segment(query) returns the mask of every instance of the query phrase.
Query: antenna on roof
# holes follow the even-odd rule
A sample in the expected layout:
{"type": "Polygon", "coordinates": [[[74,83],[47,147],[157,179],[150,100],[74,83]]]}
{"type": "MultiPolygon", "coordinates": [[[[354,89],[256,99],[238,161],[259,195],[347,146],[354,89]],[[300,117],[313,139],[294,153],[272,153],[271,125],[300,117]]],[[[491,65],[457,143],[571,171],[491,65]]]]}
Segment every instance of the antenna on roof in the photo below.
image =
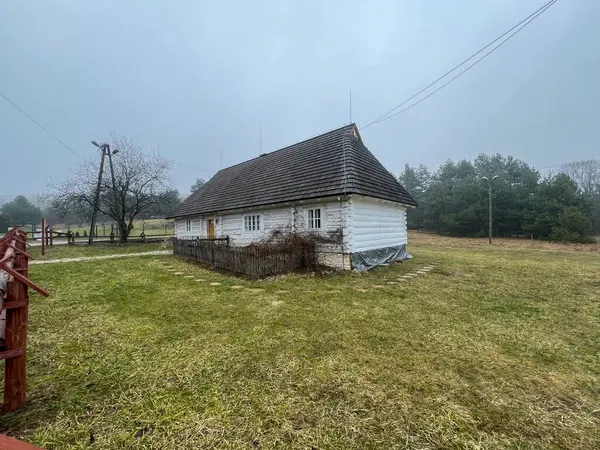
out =
{"type": "Polygon", "coordinates": [[[223,153],[221,149],[220,151],[220,169],[224,168],[223,167],[222,158],[222,153],[223,153]]]}
{"type": "Polygon", "coordinates": [[[349,112],[350,122],[348,123],[352,123],[352,92],[350,89],[349,102],[349,112]]]}
{"type": "Polygon", "coordinates": [[[262,155],[262,125],[261,123],[259,130],[259,155],[262,155]]]}

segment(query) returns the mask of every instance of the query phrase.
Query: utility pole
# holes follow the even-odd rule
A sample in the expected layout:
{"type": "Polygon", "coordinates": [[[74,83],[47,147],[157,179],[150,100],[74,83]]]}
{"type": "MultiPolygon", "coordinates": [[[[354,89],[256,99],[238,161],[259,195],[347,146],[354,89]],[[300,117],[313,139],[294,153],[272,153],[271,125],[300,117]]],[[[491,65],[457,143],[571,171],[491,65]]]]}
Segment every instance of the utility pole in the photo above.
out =
{"type": "Polygon", "coordinates": [[[491,180],[487,177],[481,177],[488,182],[488,198],[489,202],[488,207],[488,226],[489,224],[488,236],[489,244],[492,244],[493,217],[492,212],[492,181],[496,180],[498,177],[496,174],[491,180]]]}
{"type": "Polygon", "coordinates": [[[119,152],[118,148],[112,151],[111,152],[109,144],[105,144],[107,153],[109,158],[109,164],[111,173],[112,183],[112,187],[115,205],[115,214],[120,218],[120,208],[118,196],[116,188],[116,181],[115,177],[113,164],[112,160],[112,156],[119,152]]]}
{"type": "MultiPolygon", "coordinates": [[[[119,152],[118,148],[111,151],[109,144],[104,144],[100,145],[95,141],[91,141],[91,143],[100,149],[103,153],[102,158],[106,155],[108,156],[112,182],[112,186],[114,206],[114,211],[116,216],[120,218],[120,208],[116,186],[116,181],[114,171],[114,167],[112,161],[112,156],[119,152]]],[[[95,220],[95,214],[94,216],[94,222],[95,220]]],[[[100,187],[100,180],[99,185],[100,187]]]]}
{"type": "Polygon", "coordinates": [[[91,245],[93,242],[93,238],[95,229],[95,225],[97,212],[99,205],[100,192],[102,180],[104,162],[105,156],[105,152],[103,148],[100,148],[102,152],[97,185],[94,202],[94,207],[90,227],[90,231],[88,240],[88,244],[91,245]]]}

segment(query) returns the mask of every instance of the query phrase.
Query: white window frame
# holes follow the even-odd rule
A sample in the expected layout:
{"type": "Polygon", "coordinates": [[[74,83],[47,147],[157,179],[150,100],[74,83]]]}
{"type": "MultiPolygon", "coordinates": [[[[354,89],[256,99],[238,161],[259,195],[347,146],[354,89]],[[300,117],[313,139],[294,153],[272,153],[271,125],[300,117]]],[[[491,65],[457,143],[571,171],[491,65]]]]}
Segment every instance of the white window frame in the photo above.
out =
{"type": "Polygon", "coordinates": [[[251,214],[244,215],[242,221],[242,225],[244,233],[258,233],[262,231],[264,226],[264,221],[261,213],[255,213],[251,214]]]}
{"type": "Polygon", "coordinates": [[[306,209],[306,225],[309,230],[317,230],[317,231],[325,229],[325,220],[324,207],[320,206],[315,206],[306,209]],[[317,212],[318,210],[318,217],[315,217],[317,212]],[[319,226],[314,226],[318,223],[319,226]]]}
{"type": "Polygon", "coordinates": [[[190,219],[186,219],[185,224],[185,231],[187,232],[191,232],[192,230],[192,220],[190,219]]]}

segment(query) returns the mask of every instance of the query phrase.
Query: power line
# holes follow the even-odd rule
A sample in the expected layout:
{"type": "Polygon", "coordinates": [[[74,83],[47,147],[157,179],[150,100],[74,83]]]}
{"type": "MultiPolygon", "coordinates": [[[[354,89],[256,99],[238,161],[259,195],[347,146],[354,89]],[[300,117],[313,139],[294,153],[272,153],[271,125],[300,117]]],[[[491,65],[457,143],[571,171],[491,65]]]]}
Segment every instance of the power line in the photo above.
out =
{"type": "Polygon", "coordinates": [[[374,123],[378,123],[392,118],[408,110],[422,102],[436,93],[461,76],[472,68],[492,53],[520,31],[532,21],[540,15],[543,11],[534,17],[522,27],[516,31],[503,41],[496,47],[489,52],[484,55],[484,56],[452,78],[441,86],[430,93],[426,96],[416,102],[401,110],[374,123]]]}
{"type": "Polygon", "coordinates": [[[387,120],[415,106],[423,101],[446,86],[476,65],[500,47],[559,0],[551,0],[543,6],[498,37],[479,50],[437,79],[383,115],[361,128],[363,130],[374,124],[387,120]],[[408,107],[392,115],[390,114],[434,85],[482,52],[511,32],[517,29],[495,47],[449,81],[426,96],[408,107]]]}
{"type": "Polygon", "coordinates": [[[178,170],[187,173],[191,174],[198,175],[198,172],[191,170],[180,167],[173,166],[172,168],[175,170],[178,170]]]}
{"type": "Polygon", "coordinates": [[[192,166],[176,162],[172,162],[175,164],[181,166],[185,168],[192,169],[197,171],[208,172],[213,172],[212,170],[199,168],[199,167],[192,166]]]}
{"type": "Polygon", "coordinates": [[[35,124],[41,129],[49,135],[56,141],[70,151],[82,159],[82,156],[49,131],[18,106],[1,92],[0,91],[0,95],[15,108],[19,111],[35,124]]]}
{"type": "MultiPolygon", "coordinates": [[[[50,136],[56,141],[74,154],[81,158],[82,156],[66,144],[56,136],[43,126],[27,113],[0,91],[0,95],[16,109],[24,115],[31,121],[50,136]]],[[[175,164],[192,170],[187,170],[181,168],[175,167],[175,169],[186,171],[189,173],[198,173],[193,171],[212,172],[212,171],[184,164],[173,162],[175,164]]]]}

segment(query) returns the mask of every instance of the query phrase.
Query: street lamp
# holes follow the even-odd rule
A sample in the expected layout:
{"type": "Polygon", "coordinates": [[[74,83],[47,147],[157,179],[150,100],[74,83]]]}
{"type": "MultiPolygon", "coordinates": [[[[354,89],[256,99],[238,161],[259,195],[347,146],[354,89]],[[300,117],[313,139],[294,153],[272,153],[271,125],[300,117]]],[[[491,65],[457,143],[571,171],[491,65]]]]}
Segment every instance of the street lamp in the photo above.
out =
{"type": "Polygon", "coordinates": [[[492,244],[492,230],[493,226],[492,205],[492,182],[498,178],[497,174],[491,180],[487,177],[482,177],[482,179],[487,181],[488,183],[489,211],[489,244],[492,244]]]}

